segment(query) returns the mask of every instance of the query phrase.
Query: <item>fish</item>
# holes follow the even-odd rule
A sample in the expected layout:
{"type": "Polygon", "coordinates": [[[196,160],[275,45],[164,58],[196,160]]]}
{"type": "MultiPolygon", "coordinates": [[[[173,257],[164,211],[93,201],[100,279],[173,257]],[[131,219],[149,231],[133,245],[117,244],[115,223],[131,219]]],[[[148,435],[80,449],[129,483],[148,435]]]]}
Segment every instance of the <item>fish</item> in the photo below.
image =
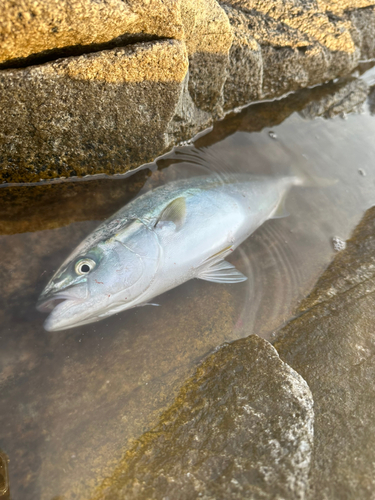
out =
{"type": "Polygon", "coordinates": [[[205,174],[188,179],[175,180],[145,193],[134,199],[100,225],[70,254],[53,276],[40,296],[37,306],[38,311],[50,313],[44,324],[46,331],[58,331],[91,323],[128,309],[148,304],[157,296],[194,278],[217,283],[232,284],[244,282],[248,278],[231,263],[225,259],[261,225],[269,219],[286,216],[284,201],[291,187],[301,184],[301,179],[294,175],[267,176],[231,173],[224,175],[205,174]]]}

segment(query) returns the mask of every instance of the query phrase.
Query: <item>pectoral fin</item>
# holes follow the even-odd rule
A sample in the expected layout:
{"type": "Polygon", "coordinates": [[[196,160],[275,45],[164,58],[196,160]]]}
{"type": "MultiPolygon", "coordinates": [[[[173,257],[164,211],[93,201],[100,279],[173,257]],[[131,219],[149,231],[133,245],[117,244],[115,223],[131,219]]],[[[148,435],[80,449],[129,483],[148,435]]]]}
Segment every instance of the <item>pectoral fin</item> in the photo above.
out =
{"type": "Polygon", "coordinates": [[[217,262],[211,266],[202,269],[197,276],[197,278],[208,281],[219,283],[238,283],[247,280],[247,277],[237,270],[235,266],[224,260],[220,260],[222,261],[217,262]]]}
{"type": "Polygon", "coordinates": [[[186,197],[179,197],[174,200],[170,203],[167,206],[162,212],[155,226],[164,221],[171,222],[175,224],[177,231],[181,228],[185,220],[186,214],[186,197]]]}

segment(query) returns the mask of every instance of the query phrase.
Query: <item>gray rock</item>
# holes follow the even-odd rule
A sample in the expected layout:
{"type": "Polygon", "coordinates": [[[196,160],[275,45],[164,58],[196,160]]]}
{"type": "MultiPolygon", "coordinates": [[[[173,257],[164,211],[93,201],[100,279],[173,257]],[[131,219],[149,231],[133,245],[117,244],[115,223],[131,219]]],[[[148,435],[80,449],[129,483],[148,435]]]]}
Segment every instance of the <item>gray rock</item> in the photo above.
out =
{"type": "Polygon", "coordinates": [[[361,59],[364,60],[374,58],[375,54],[375,39],[374,35],[375,31],[375,8],[372,2],[368,2],[369,6],[366,8],[350,10],[347,15],[352,27],[351,32],[352,37],[361,54],[361,59]]]}
{"type": "Polygon", "coordinates": [[[168,126],[174,115],[183,89],[183,83],[188,70],[188,61],[184,42],[171,40],[139,44],[72,58],[62,59],[55,62],[21,70],[15,69],[0,72],[0,180],[5,181],[38,181],[42,178],[51,178],[65,176],[123,172],[142,163],[150,161],[169,146],[166,142],[168,126]]]}
{"type": "Polygon", "coordinates": [[[266,341],[256,336],[251,336],[223,346],[202,363],[193,377],[185,383],[172,406],[162,414],[158,425],[142,436],[128,452],[112,476],[105,480],[94,496],[95,500],[104,499],[161,499],[188,500],[197,498],[212,499],[265,499],[270,498],[301,499],[306,497],[311,449],[313,436],[313,405],[310,391],[305,381],[286,364],[281,361],[273,347],[266,341]]]}
{"type": "Polygon", "coordinates": [[[371,88],[369,95],[369,109],[371,114],[374,115],[375,115],[375,86],[371,88]]]}
{"type": "Polygon", "coordinates": [[[331,118],[337,115],[343,115],[352,112],[360,112],[363,108],[363,104],[367,98],[369,90],[368,86],[365,81],[353,78],[351,79],[347,79],[341,87],[335,92],[322,96],[317,100],[313,100],[299,113],[305,118],[312,119],[318,116],[322,116],[325,118],[331,118]]]}
{"type": "Polygon", "coordinates": [[[223,7],[229,18],[234,33],[234,37],[229,56],[228,76],[225,82],[224,93],[224,97],[225,109],[229,110],[260,98],[262,94],[263,70],[263,66],[261,50],[260,46],[249,31],[245,16],[241,15],[234,9],[225,5],[223,7]]]}
{"type": "Polygon", "coordinates": [[[311,472],[312,490],[311,499],[335,500],[360,498],[365,500],[374,498],[375,484],[374,464],[375,460],[375,425],[374,421],[375,407],[375,366],[373,361],[375,354],[375,338],[374,334],[375,316],[374,300],[375,284],[375,208],[371,208],[347,243],[347,248],[337,254],[333,262],[319,280],[313,292],[302,304],[295,319],[282,329],[275,344],[281,358],[302,375],[309,385],[313,394],[315,413],[315,429],[314,448],[311,472]]]}
{"type": "Polygon", "coordinates": [[[261,98],[272,98],[305,87],[319,84],[350,73],[360,59],[375,57],[375,11],[371,0],[337,0],[331,5],[324,0],[318,2],[307,0],[270,1],[226,0],[219,3],[215,0],[147,0],[123,2],[119,0],[73,0],[67,3],[24,0],[20,8],[5,0],[0,27],[0,40],[4,49],[0,63],[0,182],[34,182],[44,179],[92,174],[124,172],[156,158],[174,145],[190,138],[210,125],[227,111],[261,98]]]}

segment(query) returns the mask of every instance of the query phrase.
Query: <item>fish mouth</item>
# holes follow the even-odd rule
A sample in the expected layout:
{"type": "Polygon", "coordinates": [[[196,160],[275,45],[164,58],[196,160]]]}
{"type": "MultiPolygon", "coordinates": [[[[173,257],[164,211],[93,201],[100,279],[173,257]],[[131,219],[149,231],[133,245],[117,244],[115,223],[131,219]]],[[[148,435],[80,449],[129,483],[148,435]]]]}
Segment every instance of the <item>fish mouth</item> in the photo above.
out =
{"type": "Polygon", "coordinates": [[[59,304],[71,302],[71,306],[81,303],[85,299],[79,299],[78,297],[74,296],[70,293],[66,292],[60,292],[48,297],[41,297],[38,302],[36,307],[38,311],[42,312],[49,313],[55,310],[59,304]]]}
{"type": "Polygon", "coordinates": [[[71,288],[60,292],[50,294],[52,293],[42,293],[36,306],[37,310],[46,313],[50,313],[44,324],[44,328],[48,331],[55,331],[68,328],[74,325],[79,315],[79,318],[82,314],[87,315],[87,311],[85,311],[82,305],[88,298],[87,290],[85,286],[75,286],[71,288]]]}

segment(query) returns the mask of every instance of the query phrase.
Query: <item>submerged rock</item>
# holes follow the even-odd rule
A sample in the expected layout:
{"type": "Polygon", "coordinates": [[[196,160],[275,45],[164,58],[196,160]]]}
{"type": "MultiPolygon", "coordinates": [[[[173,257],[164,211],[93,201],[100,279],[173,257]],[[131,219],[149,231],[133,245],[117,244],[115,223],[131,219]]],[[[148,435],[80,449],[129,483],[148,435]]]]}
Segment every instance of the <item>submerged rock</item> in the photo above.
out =
{"type": "Polygon", "coordinates": [[[302,304],[295,319],[282,329],[275,344],[281,358],[292,366],[308,383],[314,397],[315,425],[314,449],[311,471],[312,499],[330,500],[348,498],[373,499],[375,489],[375,478],[373,465],[375,461],[375,425],[374,421],[375,407],[375,367],[374,363],[375,349],[374,325],[375,321],[374,295],[375,291],[375,207],[367,212],[348,243],[346,249],[338,253],[333,262],[319,280],[313,292],[302,304]]]}
{"type": "Polygon", "coordinates": [[[305,381],[286,364],[281,361],[273,347],[265,340],[253,335],[223,346],[202,363],[193,377],[186,381],[174,403],[161,417],[158,425],[142,436],[128,452],[112,476],[107,478],[96,493],[94,499],[153,499],[170,498],[176,500],[199,498],[214,499],[258,499],[275,498],[302,499],[306,496],[313,431],[313,414],[311,393],[305,381]]]}

